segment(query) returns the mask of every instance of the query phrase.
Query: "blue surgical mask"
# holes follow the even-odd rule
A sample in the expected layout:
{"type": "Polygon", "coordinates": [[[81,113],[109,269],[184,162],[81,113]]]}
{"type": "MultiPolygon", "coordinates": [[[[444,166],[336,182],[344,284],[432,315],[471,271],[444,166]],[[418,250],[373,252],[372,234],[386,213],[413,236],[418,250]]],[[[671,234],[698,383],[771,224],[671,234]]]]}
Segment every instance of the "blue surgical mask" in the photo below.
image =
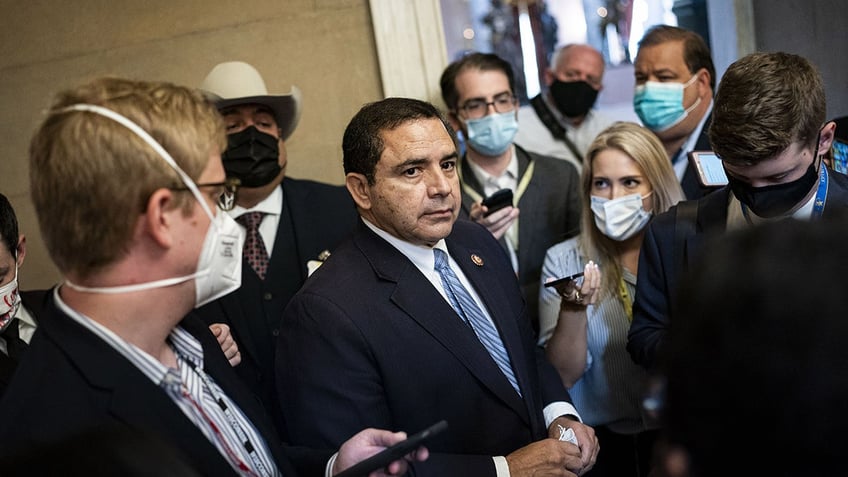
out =
{"type": "Polygon", "coordinates": [[[693,75],[691,79],[685,83],[668,82],[670,83],[649,81],[635,87],[633,103],[635,112],[646,127],[655,132],[662,132],[682,122],[688,115],[701,101],[700,96],[690,108],[684,110],[683,103],[683,97],[684,89],[695,82],[697,75],[693,75]]]}
{"type": "Polygon", "coordinates": [[[496,113],[477,119],[470,119],[464,120],[468,133],[468,142],[471,148],[480,153],[487,156],[496,156],[502,154],[510,147],[518,129],[515,111],[503,113],[496,113]]]}

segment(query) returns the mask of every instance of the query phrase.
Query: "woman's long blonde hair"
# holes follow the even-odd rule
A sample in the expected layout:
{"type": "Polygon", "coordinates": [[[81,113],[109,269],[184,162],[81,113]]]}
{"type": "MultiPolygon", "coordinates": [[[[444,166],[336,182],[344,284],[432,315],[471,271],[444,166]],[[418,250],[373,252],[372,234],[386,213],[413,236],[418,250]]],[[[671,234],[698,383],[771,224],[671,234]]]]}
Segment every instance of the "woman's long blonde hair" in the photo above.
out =
{"type": "Polygon", "coordinates": [[[617,243],[605,235],[597,228],[591,208],[591,193],[595,159],[600,152],[609,149],[619,150],[634,160],[641,170],[644,178],[652,188],[653,217],[660,214],[684,198],[683,192],[667,155],[659,139],[649,130],[634,122],[616,122],[601,132],[591,144],[587,153],[582,173],[582,205],[580,246],[587,257],[600,265],[603,271],[601,289],[601,296],[608,292],[613,292],[615,296],[622,278],[622,268],[618,253],[617,243]]]}

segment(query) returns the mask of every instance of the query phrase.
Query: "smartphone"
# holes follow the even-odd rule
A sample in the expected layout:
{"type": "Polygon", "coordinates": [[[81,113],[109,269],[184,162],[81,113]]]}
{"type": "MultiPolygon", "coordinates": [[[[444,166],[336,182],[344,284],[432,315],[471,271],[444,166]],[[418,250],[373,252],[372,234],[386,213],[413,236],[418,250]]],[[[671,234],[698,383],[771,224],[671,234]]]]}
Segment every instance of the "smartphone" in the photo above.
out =
{"type": "Polygon", "coordinates": [[[482,204],[487,207],[487,211],[485,215],[487,216],[498,210],[508,206],[513,206],[513,194],[512,190],[508,188],[504,188],[495,192],[491,195],[483,199],[482,204]]]}
{"type": "Polygon", "coordinates": [[[424,430],[415,434],[400,442],[366,459],[361,461],[337,474],[336,477],[364,477],[375,471],[383,468],[392,462],[402,458],[422,445],[425,441],[442,432],[448,427],[447,421],[441,420],[424,430]]]}
{"type": "Polygon", "coordinates": [[[726,185],[728,182],[721,159],[712,151],[693,151],[688,154],[690,165],[695,168],[696,174],[701,185],[705,187],[720,187],[726,185]]]}
{"type": "Polygon", "coordinates": [[[581,272],[565,277],[554,280],[549,281],[543,284],[546,287],[552,287],[574,280],[583,276],[585,272],[581,272]]]}

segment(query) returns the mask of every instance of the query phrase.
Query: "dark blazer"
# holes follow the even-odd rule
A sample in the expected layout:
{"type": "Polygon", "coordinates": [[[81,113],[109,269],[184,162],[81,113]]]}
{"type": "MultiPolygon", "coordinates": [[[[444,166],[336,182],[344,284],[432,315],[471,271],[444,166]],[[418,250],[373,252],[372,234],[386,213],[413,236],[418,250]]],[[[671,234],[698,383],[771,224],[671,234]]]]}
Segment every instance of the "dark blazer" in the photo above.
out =
{"type": "MultiPolygon", "coordinates": [[[[706,196],[697,202],[698,210],[694,233],[686,234],[680,248],[675,246],[675,236],[677,228],[677,205],[654,218],[648,226],[641,249],[634,306],[634,316],[628,335],[627,349],[635,362],[649,369],[654,368],[663,345],[671,317],[675,315],[674,297],[681,279],[680,275],[700,256],[713,238],[722,236],[726,229],[728,204],[730,199],[730,187],[724,187],[706,196]]],[[[848,206],[848,177],[828,169],[829,183],[822,217],[828,217],[843,213],[848,206]]]]}
{"type": "MultiPolygon", "coordinates": [[[[216,476],[235,475],[229,464],[213,445],[168,396],[165,392],[114,349],[52,305],[39,314],[39,326],[10,386],[0,402],[0,440],[5,443],[0,454],[52,442],[95,428],[125,428],[158,437],[182,454],[186,461],[203,475],[216,476]]],[[[265,439],[284,475],[295,475],[295,471],[286,457],[266,414],[234,373],[215,339],[203,322],[188,316],[179,324],[201,342],[204,352],[204,370],[244,412],[265,439]]],[[[316,458],[312,469],[317,476],[322,470],[321,458],[316,458]]],[[[321,452],[325,463],[331,452],[321,452]]]]}
{"type": "MultiPolygon", "coordinates": [[[[701,185],[697,177],[697,173],[691,163],[687,162],[687,166],[685,170],[683,178],[681,180],[681,184],[685,197],[690,200],[696,200],[716,190],[714,187],[705,187],[701,185]]],[[[711,112],[706,120],[694,147],[693,151],[709,151],[713,149],[709,140],[708,133],[711,122],[711,112]]],[[[685,160],[689,161],[687,156],[685,160]]]]}
{"type": "MultiPolygon", "coordinates": [[[[21,306],[27,309],[32,316],[37,320],[39,316],[52,299],[52,294],[51,290],[34,290],[30,291],[20,291],[21,306]]],[[[0,395],[1,397],[9,384],[18,364],[18,360],[14,359],[6,354],[0,352],[0,395]]],[[[9,326],[18,326],[17,322],[9,326]]]]}
{"type": "MultiPolygon", "coordinates": [[[[580,189],[580,174],[571,162],[527,151],[516,145],[516,154],[519,165],[519,183],[531,162],[535,163],[533,175],[526,189],[516,205],[520,210],[519,222],[518,273],[518,277],[534,331],[538,332],[538,304],[542,265],[548,248],[579,233],[581,208],[580,189]]],[[[467,157],[463,157],[461,164],[462,180],[483,197],[483,188],[469,166],[467,157]]],[[[463,190],[461,217],[468,218],[474,199],[463,190]]],[[[502,246],[506,247],[505,241],[501,239],[502,246]]]]}
{"type": "Polygon", "coordinates": [[[361,223],[357,230],[305,284],[286,310],[277,350],[278,389],[285,416],[294,444],[332,448],[363,428],[373,427],[416,432],[444,418],[450,428],[427,444],[432,454],[426,462],[413,464],[415,475],[461,476],[495,475],[491,456],[506,454],[548,435],[541,409],[553,401],[571,401],[566,389],[535,343],[515,276],[501,247],[484,227],[459,219],[446,241],[449,250],[486,305],[501,334],[513,364],[524,397],[518,395],[471,330],[421,272],[404,255],[361,223]]]}
{"type": "Polygon", "coordinates": [[[195,311],[207,324],[227,322],[240,349],[242,361],[235,369],[244,382],[256,393],[274,419],[281,436],[285,435],[278,408],[274,380],[274,348],[284,308],[307,278],[307,261],[317,260],[323,250],[332,251],[353,229],[358,219],[355,205],[346,188],[312,181],[287,178],[282,181],[283,206],[266,279],[261,281],[247,262],[243,263],[242,284],[240,289],[195,311]]]}

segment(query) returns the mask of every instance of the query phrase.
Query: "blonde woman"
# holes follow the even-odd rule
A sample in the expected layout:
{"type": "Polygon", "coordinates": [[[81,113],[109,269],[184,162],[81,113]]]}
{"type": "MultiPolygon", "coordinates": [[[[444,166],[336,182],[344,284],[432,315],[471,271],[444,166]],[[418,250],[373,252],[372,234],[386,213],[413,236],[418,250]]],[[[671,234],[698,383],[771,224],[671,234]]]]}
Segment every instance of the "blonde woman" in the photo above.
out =
{"type": "Polygon", "coordinates": [[[652,132],[635,123],[618,122],[601,132],[589,147],[582,173],[582,234],[555,245],[547,251],[542,272],[542,282],[583,272],[584,276],[574,281],[552,287],[543,286],[540,295],[540,344],[545,346],[547,356],[557,369],[585,422],[595,428],[603,449],[590,476],[646,476],[650,466],[652,448],[657,435],[656,424],[643,415],[641,403],[647,379],[647,371],[633,363],[625,347],[631,318],[639,255],[645,227],[653,216],[665,211],[684,197],[682,191],[662,144],[652,132]]]}

